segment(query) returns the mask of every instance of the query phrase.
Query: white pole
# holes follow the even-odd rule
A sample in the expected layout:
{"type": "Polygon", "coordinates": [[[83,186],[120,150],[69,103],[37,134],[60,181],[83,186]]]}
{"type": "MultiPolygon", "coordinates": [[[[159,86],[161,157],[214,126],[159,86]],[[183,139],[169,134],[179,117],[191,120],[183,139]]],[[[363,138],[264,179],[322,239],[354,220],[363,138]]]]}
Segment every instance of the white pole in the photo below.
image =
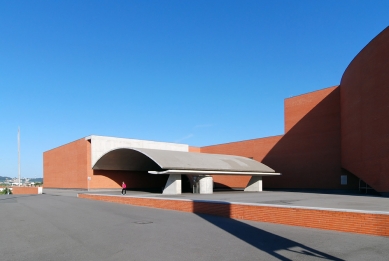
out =
{"type": "Polygon", "coordinates": [[[20,161],[20,127],[18,127],[18,182],[20,187],[21,183],[20,185],[21,180],[20,177],[21,177],[20,174],[21,176],[20,161]]]}

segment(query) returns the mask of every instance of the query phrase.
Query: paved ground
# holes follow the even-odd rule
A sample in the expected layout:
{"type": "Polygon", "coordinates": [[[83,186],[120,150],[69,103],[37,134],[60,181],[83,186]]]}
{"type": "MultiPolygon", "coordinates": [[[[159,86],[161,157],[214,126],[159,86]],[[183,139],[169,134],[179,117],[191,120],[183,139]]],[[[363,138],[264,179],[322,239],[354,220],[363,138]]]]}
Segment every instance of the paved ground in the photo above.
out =
{"type": "Polygon", "coordinates": [[[0,235],[0,260],[38,260],[42,261],[49,260],[173,260],[388,260],[389,252],[389,238],[337,232],[245,221],[180,212],[147,208],[75,198],[76,191],[55,191],[45,190],[45,195],[4,195],[0,196],[1,218],[0,235]]]}
{"type": "MultiPolygon", "coordinates": [[[[376,211],[389,213],[389,198],[387,197],[359,194],[350,195],[298,192],[271,191],[255,192],[231,191],[220,191],[210,195],[204,195],[188,193],[184,193],[180,195],[173,195],[173,196],[136,191],[127,191],[128,196],[156,197],[161,198],[178,198],[202,200],[211,200],[231,202],[248,203],[264,204],[288,206],[296,206],[320,208],[329,208],[347,210],[359,210],[372,212],[376,211]]],[[[95,191],[90,193],[120,195],[120,191],[116,190],[117,191],[95,191]]]]}

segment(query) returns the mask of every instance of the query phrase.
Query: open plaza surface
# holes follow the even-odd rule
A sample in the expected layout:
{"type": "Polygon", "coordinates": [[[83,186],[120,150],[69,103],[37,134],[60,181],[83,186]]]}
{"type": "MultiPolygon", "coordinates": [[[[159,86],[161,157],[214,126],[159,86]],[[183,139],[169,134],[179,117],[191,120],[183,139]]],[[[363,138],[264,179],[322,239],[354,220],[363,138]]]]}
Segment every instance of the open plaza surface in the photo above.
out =
{"type": "MultiPolygon", "coordinates": [[[[235,191],[219,191],[212,194],[205,195],[188,193],[184,193],[180,195],[165,195],[158,193],[151,193],[140,191],[132,191],[126,194],[127,196],[144,197],[175,199],[201,200],[232,203],[244,203],[260,205],[284,206],[297,207],[320,209],[332,209],[336,210],[381,213],[389,214],[389,198],[373,195],[368,195],[361,193],[350,193],[346,194],[342,193],[337,194],[313,191],[311,192],[304,191],[300,192],[274,191],[251,192],[235,191]]],[[[105,191],[92,191],[88,194],[120,195],[120,190],[114,191],[105,191]]],[[[45,191],[58,194],[67,190],[52,190],[46,189],[45,191]]],[[[80,193],[85,193],[85,191],[80,191],[80,193]]]]}
{"type": "MultiPolygon", "coordinates": [[[[44,190],[44,195],[4,195],[0,197],[2,219],[0,243],[1,260],[150,260],[386,260],[389,255],[389,238],[273,224],[238,220],[213,216],[141,207],[76,198],[81,191],[65,190],[44,190]]],[[[316,200],[320,207],[335,207],[337,201],[341,207],[354,204],[351,208],[357,208],[357,203],[368,206],[376,204],[376,208],[366,210],[387,211],[385,198],[366,196],[348,196],[307,193],[277,192],[251,193],[246,194],[239,192],[220,192],[207,196],[183,194],[182,197],[199,197],[217,200],[245,201],[249,198],[255,202],[278,204],[295,204],[300,203],[307,206],[316,200]],[[327,202],[327,205],[319,205],[327,202]]],[[[128,196],[155,196],[155,194],[129,191],[128,196]]],[[[105,194],[118,194],[121,192],[113,191],[105,194]]]]}

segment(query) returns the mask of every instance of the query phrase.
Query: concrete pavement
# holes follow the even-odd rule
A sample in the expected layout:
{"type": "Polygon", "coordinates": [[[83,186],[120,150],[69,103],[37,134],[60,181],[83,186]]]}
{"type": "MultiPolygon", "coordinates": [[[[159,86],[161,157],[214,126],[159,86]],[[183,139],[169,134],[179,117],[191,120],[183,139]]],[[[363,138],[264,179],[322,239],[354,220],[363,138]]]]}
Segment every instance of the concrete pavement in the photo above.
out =
{"type": "Polygon", "coordinates": [[[75,198],[77,192],[67,191],[58,192],[46,190],[44,195],[0,196],[0,202],[2,221],[0,228],[0,246],[1,260],[125,260],[369,260],[386,260],[389,255],[389,238],[384,237],[361,235],[256,222],[242,221],[219,217],[140,207],[75,198]]]}
{"type": "MultiPolygon", "coordinates": [[[[127,196],[133,196],[182,199],[199,200],[205,200],[229,202],[240,203],[248,203],[300,207],[326,208],[344,210],[352,210],[388,212],[389,214],[389,198],[380,196],[360,194],[334,194],[299,192],[273,191],[252,192],[234,191],[217,191],[212,194],[202,195],[200,194],[184,193],[180,195],[163,195],[159,193],[151,193],[139,191],[127,191],[127,196]]],[[[114,191],[92,191],[89,193],[98,194],[120,195],[120,190],[114,191]]]]}

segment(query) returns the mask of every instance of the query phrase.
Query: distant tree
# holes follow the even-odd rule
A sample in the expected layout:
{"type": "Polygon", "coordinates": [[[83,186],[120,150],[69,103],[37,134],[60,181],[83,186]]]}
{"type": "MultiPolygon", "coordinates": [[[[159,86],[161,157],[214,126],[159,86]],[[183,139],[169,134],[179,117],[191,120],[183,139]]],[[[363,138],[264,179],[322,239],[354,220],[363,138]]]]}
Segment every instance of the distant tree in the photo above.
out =
{"type": "Polygon", "coordinates": [[[9,188],[7,187],[3,189],[0,193],[1,194],[5,195],[8,194],[12,194],[12,190],[9,188]]]}

